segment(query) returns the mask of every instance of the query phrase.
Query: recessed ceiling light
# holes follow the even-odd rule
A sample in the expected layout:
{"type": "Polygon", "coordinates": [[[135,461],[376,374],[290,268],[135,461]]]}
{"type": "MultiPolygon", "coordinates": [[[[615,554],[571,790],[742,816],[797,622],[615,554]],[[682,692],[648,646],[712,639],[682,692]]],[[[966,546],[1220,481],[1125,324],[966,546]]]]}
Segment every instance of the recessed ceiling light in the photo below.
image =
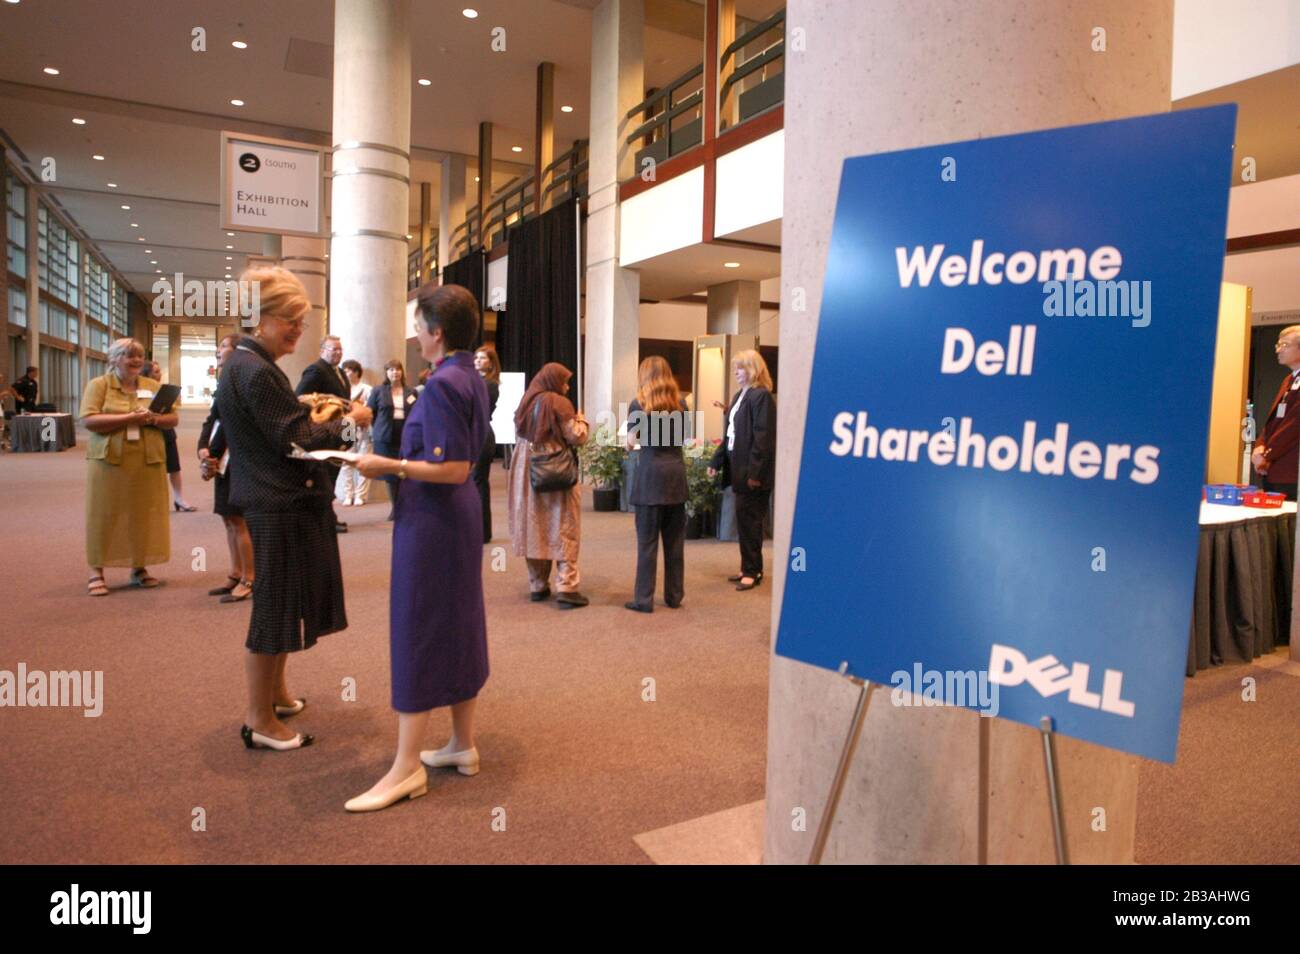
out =
{"type": "Polygon", "coordinates": [[[480,181],[480,177],[479,176],[475,176],[474,179],[475,182],[479,182],[480,181]]]}
{"type": "Polygon", "coordinates": [[[161,269],[155,269],[155,273],[157,273],[161,274],[161,269]]]}
{"type": "Polygon", "coordinates": [[[523,151],[523,147],[515,145],[517,146],[511,146],[512,152],[519,153],[523,151]]]}
{"type": "Polygon", "coordinates": [[[426,87],[431,85],[431,80],[425,78],[421,78],[417,80],[418,84],[426,87]]]}
{"type": "Polygon", "coordinates": [[[124,204],[119,207],[123,210],[130,210],[131,206],[124,204]]]}
{"type": "Polygon", "coordinates": [[[112,182],[109,182],[105,184],[109,188],[118,188],[117,184],[112,182]]]}
{"type": "Polygon", "coordinates": [[[225,260],[230,261],[234,260],[232,256],[227,256],[226,255],[225,260]]]}
{"type": "Polygon", "coordinates": [[[146,241],[146,237],[138,237],[137,241],[143,242],[146,241]]]}
{"type": "Polygon", "coordinates": [[[145,249],[146,254],[152,254],[152,250],[150,249],[145,249]]]}
{"type": "Polygon", "coordinates": [[[139,227],[138,223],[130,223],[130,227],[135,228],[139,228],[139,227]]]}
{"type": "Polygon", "coordinates": [[[737,262],[725,262],[723,267],[730,268],[739,268],[741,263],[737,262]]]}
{"type": "Polygon", "coordinates": [[[573,112],[574,108],[575,107],[568,105],[563,105],[560,112],[569,113],[573,112]]]}
{"type": "Polygon", "coordinates": [[[226,249],[233,249],[233,245],[226,245],[226,249]]]}
{"type": "Polygon", "coordinates": [[[227,232],[226,235],[229,237],[234,237],[235,233],[231,232],[227,232]]]}
{"type": "Polygon", "coordinates": [[[478,17],[478,11],[472,8],[466,8],[462,10],[462,15],[469,19],[473,19],[478,17]]]}
{"type": "Polygon", "coordinates": [[[73,124],[80,125],[85,125],[87,121],[83,118],[78,117],[74,117],[72,120],[73,124]]]}
{"type": "Polygon", "coordinates": [[[50,67],[45,67],[43,72],[49,75],[56,76],[60,74],[60,70],[56,68],[50,67]]]}
{"type": "Polygon", "coordinates": [[[414,236],[411,234],[407,234],[405,239],[409,240],[413,239],[414,236]]]}
{"type": "Polygon", "coordinates": [[[232,47],[239,49],[246,49],[248,45],[245,41],[237,40],[232,42],[232,47]]]}
{"type": "Polygon", "coordinates": [[[105,161],[105,156],[98,154],[94,154],[91,158],[97,161],[105,161]]]}
{"type": "Polygon", "coordinates": [[[239,99],[231,99],[230,104],[237,107],[241,107],[245,105],[244,101],[239,99]]]}

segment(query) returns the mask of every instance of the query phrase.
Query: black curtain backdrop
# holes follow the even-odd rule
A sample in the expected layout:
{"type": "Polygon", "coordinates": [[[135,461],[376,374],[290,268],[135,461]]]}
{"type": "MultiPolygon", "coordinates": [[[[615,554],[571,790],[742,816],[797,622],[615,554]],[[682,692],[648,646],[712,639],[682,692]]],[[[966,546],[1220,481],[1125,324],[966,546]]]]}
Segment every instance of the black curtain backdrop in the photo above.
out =
{"type": "MultiPolygon", "coordinates": [[[[442,271],[442,284],[458,284],[471,291],[479,303],[481,311],[485,306],[486,256],[482,250],[476,250],[464,257],[445,266],[442,271]]],[[[483,325],[481,320],[475,343],[476,347],[483,342],[483,325]]]]}
{"type": "MultiPolygon", "coordinates": [[[[576,199],[570,199],[541,215],[511,228],[508,233],[507,311],[498,317],[497,346],[504,370],[525,372],[529,379],[547,362],[557,361],[576,373],[578,356],[577,315],[577,225],[575,211],[576,199]]],[[[580,395],[570,394],[575,404],[580,402],[580,395]]]]}

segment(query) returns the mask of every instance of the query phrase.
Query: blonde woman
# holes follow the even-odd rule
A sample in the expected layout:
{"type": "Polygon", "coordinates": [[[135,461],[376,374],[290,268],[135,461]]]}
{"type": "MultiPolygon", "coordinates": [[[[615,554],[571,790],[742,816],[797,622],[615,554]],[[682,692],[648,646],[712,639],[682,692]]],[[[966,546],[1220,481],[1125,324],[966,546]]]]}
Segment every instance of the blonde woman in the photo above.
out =
{"type": "Polygon", "coordinates": [[[108,351],[109,372],[90,381],[83,395],[79,416],[90,433],[87,454],[86,511],[86,556],[90,569],[88,592],[92,597],[108,596],[104,567],[131,567],[131,586],[155,588],[160,582],[148,573],[147,566],[167,563],[170,559],[169,494],[163,429],[175,428],[178,418],[174,407],[159,415],[149,409],[160,383],[141,374],[146,362],[143,346],[133,338],[116,339],[108,351]]]}
{"type": "Polygon", "coordinates": [[[281,267],[249,269],[240,276],[241,282],[259,283],[261,312],[254,332],[244,337],[224,365],[216,397],[220,422],[234,463],[228,502],[241,510],[252,540],[255,576],[246,648],[247,707],[241,738],[248,749],[292,750],[311,744],[314,737],[292,731],[280,719],[301,713],[307,701],[289,693],[285,673],[288,654],[313,647],[319,637],[347,629],[342,576],[332,506],[333,475],[327,464],[291,456],[299,448],[306,451],[342,447],[344,427],[364,427],[372,421],[367,407],[354,403],[345,417],[325,423],[313,422],[309,407],[299,402],[288,379],[275,362],[296,349],[311,304],[300,279],[281,267]]]}
{"type": "Polygon", "coordinates": [[[732,366],[738,390],[727,410],[726,438],[715,453],[709,471],[710,475],[722,473],[724,487],[730,485],[734,494],[741,560],[740,574],[729,577],[739,591],[751,590],[763,580],[762,546],[764,525],[773,484],[776,443],[776,413],[771,376],[761,355],[756,350],[746,350],[733,357],[732,366]]]}
{"type": "Polygon", "coordinates": [[[671,368],[663,357],[651,355],[640,363],[637,395],[629,407],[627,447],[630,452],[639,443],[637,465],[628,499],[634,509],[638,549],[634,600],[624,604],[628,610],[652,613],[660,536],[664,547],[664,603],[671,608],[680,607],[684,594],[684,549],[686,518],[687,478],[683,448],[687,434],[687,411],[671,368]]]}

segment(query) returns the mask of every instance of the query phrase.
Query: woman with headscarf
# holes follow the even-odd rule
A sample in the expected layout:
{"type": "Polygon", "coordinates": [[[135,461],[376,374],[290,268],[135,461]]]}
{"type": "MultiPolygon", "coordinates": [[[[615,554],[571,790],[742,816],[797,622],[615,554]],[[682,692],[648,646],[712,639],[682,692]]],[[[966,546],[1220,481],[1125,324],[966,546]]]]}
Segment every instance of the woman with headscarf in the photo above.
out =
{"type": "Polygon", "coordinates": [[[555,362],[544,365],[530,383],[515,413],[517,443],[509,471],[509,524],[513,553],[526,558],[530,585],[530,599],[536,603],[551,597],[550,576],[552,562],[557,563],[556,601],[564,610],[588,605],[589,600],[579,591],[580,579],[578,565],[580,534],[581,490],[577,483],[563,490],[535,491],[530,478],[532,455],[562,451],[585,444],[590,433],[587,421],[566,397],[573,372],[555,362]]]}

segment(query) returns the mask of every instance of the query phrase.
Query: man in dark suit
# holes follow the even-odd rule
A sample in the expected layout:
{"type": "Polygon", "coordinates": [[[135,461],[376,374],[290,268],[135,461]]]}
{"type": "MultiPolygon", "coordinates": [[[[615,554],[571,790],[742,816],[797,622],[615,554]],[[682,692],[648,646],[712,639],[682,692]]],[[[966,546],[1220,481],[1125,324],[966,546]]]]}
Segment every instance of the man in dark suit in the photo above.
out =
{"type": "Polygon", "coordinates": [[[315,393],[331,394],[347,400],[351,399],[351,388],[340,367],[343,356],[343,349],[339,337],[331,335],[322,340],[320,352],[320,358],[304,370],[296,389],[296,394],[301,395],[315,393]]]}
{"type": "MultiPolygon", "coordinates": [[[[329,394],[351,401],[351,387],[340,366],[343,356],[341,341],[337,336],[329,335],[321,341],[320,358],[305,369],[296,388],[296,394],[300,396],[314,393],[329,394]]],[[[346,523],[335,518],[335,528],[337,532],[347,532],[348,527],[346,523]]]]}
{"type": "Polygon", "coordinates": [[[1275,348],[1278,362],[1291,370],[1282,382],[1270,408],[1262,436],[1252,452],[1252,462],[1267,491],[1284,493],[1289,501],[1297,500],[1297,482],[1300,469],[1300,325],[1291,325],[1282,330],[1275,348]]]}

